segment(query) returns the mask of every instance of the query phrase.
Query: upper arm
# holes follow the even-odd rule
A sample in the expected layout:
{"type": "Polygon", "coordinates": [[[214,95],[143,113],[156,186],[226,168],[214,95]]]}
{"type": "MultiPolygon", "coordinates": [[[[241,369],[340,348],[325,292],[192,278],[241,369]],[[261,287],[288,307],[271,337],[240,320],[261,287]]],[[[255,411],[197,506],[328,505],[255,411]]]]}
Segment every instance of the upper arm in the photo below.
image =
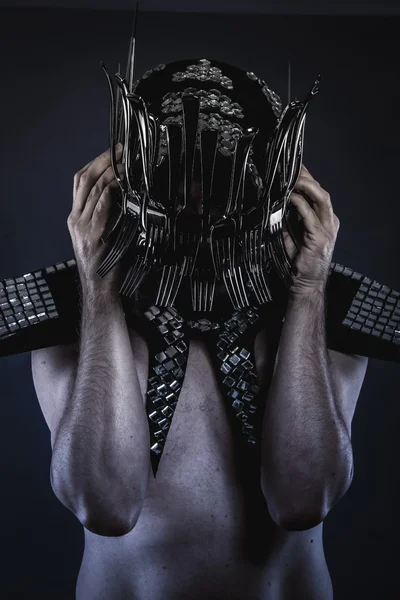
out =
{"type": "Polygon", "coordinates": [[[356,406],[364,380],[368,364],[368,357],[351,354],[345,354],[334,350],[328,349],[328,356],[329,356],[335,396],[340,411],[347,428],[350,440],[351,438],[351,426],[356,406]]]}
{"type": "Polygon", "coordinates": [[[73,391],[73,387],[75,382],[78,362],[78,343],[59,345],[32,351],[31,356],[31,361],[33,381],[38,400],[43,414],[51,433],[51,445],[53,449],[55,435],[68,400],[73,391]]]}

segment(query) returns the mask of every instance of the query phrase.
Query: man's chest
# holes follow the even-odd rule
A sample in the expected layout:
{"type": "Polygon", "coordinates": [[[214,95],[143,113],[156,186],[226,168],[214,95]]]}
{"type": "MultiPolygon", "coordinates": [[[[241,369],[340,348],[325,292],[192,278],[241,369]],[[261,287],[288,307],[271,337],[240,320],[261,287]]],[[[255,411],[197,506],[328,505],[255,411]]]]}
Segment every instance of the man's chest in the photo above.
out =
{"type": "MultiPolygon", "coordinates": [[[[175,553],[180,548],[188,561],[207,560],[212,556],[218,561],[229,550],[230,561],[234,555],[240,565],[244,559],[263,564],[270,553],[279,533],[271,519],[261,490],[259,465],[252,463],[251,453],[244,457],[230,421],[228,407],[223,397],[213,363],[205,346],[201,341],[191,341],[184,380],[155,478],[150,465],[146,495],[139,519],[134,529],[124,540],[125,551],[136,560],[142,555],[141,546],[154,549],[173,548],[175,553]]],[[[275,359],[275,345],[264,330],[256,336],[254,351],[258,381],[262,392],[266,394],[275,359]]],[[[146,404],[149,353],[144,339],[131,330],[132,347],[135,364],[146,404]]],[[[176,558],[166,550],[163,555],[175,564],[176,558]]]]}
{"type": "MultiPolygon", "coordinates": [[[[155,480],[152,473],[149,474],[149,492],[155,482],[158,490],[163,482],[169,486],[193,489],[200,488],[204,490],[215,484],[221,490],[221,478],[228,483],[237,480],[237,448],[238,428],[232,427],[233,415],[232,398],[225,393],[215,364],[205,343],[200,340],[190,340],[185,374],[166,440],[155,480]],[[199,487],[200,480],[205,483],[199,487]]],[[[257,384],[260,390],[257,396],[257,419],[262,419],[263,409],[275,361],[278,339],[265,328],[258,332],[253,341],[252,351],[257,384]]],[[[149,373],[149,349],[143,337],[130,329],[135,366],[137,370],[146,409],[149,415],[147,393],[149,373]]]]}

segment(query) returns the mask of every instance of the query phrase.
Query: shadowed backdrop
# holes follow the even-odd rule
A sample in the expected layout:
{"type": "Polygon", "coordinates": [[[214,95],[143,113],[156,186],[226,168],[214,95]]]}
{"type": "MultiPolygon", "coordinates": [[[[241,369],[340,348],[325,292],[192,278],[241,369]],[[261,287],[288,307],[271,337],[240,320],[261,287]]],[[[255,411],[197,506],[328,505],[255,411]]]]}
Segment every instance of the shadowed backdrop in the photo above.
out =
{"type": "MultiPolygon", "coordinates": [[[[333,259],[400,291],[399,238],[400,206],[397,188],[400,128],[398,110],[400,98],[398,33],[399,17],[194,14],[145,12],[140,15],[137,51],[137,77],[159,63],[192,57],[218,59],[255,72],[287,102],[287,60],[292,64],[292,94],[303,98],[318,73],[322,74],[321,91],[310,107],[306,130],[305,165],[331,195],[334,209],[341,223],[333,259]]],[[[0,280],[74,257],[66,221],[71,208],[73,176],[81,167],[109,147],[109,90],[100,59],[115,73],[119,61],[126,62],[133,13],[127,11],[0,8],[0,54],[2,58],[0,168],[2,187],[0,197],[0,280]]],[[[0,459],[2,482],[0,506],[3,555],[0,584],[0,598],[12,599],[31,598],[73,600],[76,579],[83,552],[83,530],[76,518],[57,501],[50,487],[49,470],[51,457],[50,436],[33,389],[29,354],[0,358],[0,459]]],[[[392,600],[400,597],[397,569],[398,558],[399,454],[399,365],[371,360],[353,422],[355,477],[348,493],[326,518],[324,532],[326,555],[337,600],[358,598],[392,600]]]]}

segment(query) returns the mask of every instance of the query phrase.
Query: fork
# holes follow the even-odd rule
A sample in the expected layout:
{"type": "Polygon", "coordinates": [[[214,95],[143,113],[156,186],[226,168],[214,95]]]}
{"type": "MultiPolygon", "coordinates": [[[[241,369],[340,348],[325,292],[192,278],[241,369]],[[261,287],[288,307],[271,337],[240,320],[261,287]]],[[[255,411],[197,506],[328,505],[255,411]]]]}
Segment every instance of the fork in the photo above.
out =
{"type": "MultiPolygon", "coordinates": [[[[272,205],[271,212],[264,210],[261,230],[263,239],[266,245],[269,256],[288,288],[293,284],[293,274],[292,263],[288,255],[284,244],[282,223],[286,215],[286,207],[291,193],[300,173],[303,156],[303,142],[307,109],[311,100],[319,91],[320,76],[318,76],[310,90],[304,102],[293,101],[286,108],[277,126],[274,138],[268,152],[268,161],[265,182],[265,195],[269,204],[271,188],[275,177],[279,161],[282,160],[282,180],[280,184],[280,198],[272,205]]],[[[293,237],[288,227],[289,234],[293,237]]]]}
{"type": "Polygon", "coordinates": [[[229,196],[224,214],[221,219],[211,227],[211,248],[214,267],[217,278],[223,280],[231,301],[235,309],[240,309],[250,305],[243,277],[242,267],[237,259],[238,255],[237,248],[238,241],[237,234],[240,230],[240,226],[244,191],[244,183],[246,175],[247,163],[251,145],[258,130],[254,129],[248,129],[246,133],[237,141],[234,156],[229,196]],[[239,199],[240,193],[242,195],[240,204],[239,199]]]}
{"type": "Polygon", "coordinates": [[[192,96],[182,96],[183,114],[183,136],[170,136],[171,127],[167,126],[167,145],[169,160],[169,198],[171,209],[171,217],[173,236],[172,240],[173,246],[166,258],[167,264],[164,265],[158,291],[156,303],[162,306],[173,305],[182,280],[183,276],[192,274],[198,251],[201,234],[201,225],[196,221],[191,223],[183,213],[187,205],[187,200],[191,192],[196,155],[197,132],[200,107],[200,98],[192,96]],[[184,154],[183,167],[184,171],[183,176],[184,190],[183,199],[180,204],[172,182],[173,172],[180,170],[182,149],[184,154]]]}
{"type": "Polygon", "coordinates": [[[211,232],[211,248],[214,267],[217,278],[223,280],[231,301],[235,309],[239,309],[249,305],[247,295],[244,284],[241,266],[236,264],[236,233],[238,229],[235,218],[232,215],[213,225],[211,232]]]}
{"type": "Polygon", "coordinates": [[[301,167],[303,154],[303,147],[302,140],[304,135],[305,121],[304,107],[299,116],[290,123],[288,131],[282,143],[281,152],[284,156],[283,161],[285,164],[287,153],[287,140],[290,135],[292,138],[290,147],[293,151],[288,158],[288,174],[286,171],[286,163],[283,172],[283,184],[281,188],[281,198],[275,202],[272,206],[267,227],[263,219],[262,231],[269,230],[268,251],[270,257],[287,287],[291,286],[293,282],[293,273],[292,264],[286,250],[283,238],[283,229],[282,224],[286,214],[286,209],[289,197],[294,187],[299,175],[301,167]]]}
{"type": "Polygon", "coordinates": [[[168,224],[166,210],[160,203],[152,202],[150,193],[153,186],[156,162],[160,136],[160,124],[158,119],[148,114],[146,106],[142,98],[133,93],[130,93],[125,80],[119,77],[119,84],[123,92],[122,98],[125,114],[126,136],[127,143],[125,147],[126,180],[130,194],[136,202],[136,206],[139,210],[138,220],[139,230],[136,241],[137,256],[135,262],[130,268],[119,292],[131,297],[139,286],[152,267],[160,261],[162,248],[167,236],[168,224]],[[144,190],[141,198],[135,191],[130,176],[129,167],[131,163],[131,139],[132,117],[136,120],[139,142],[144,190]]]}
{"type": "MultiPolygon", "coordinates": [[[[280,193],[280,199],[274,202],[270,211],[272,185],[277,171],[279,161],[283,152],[285,159],[287,150],[286,143],[294,118],[292,114],[297,107],[292,103],[283,113],[268,148],[266,173],[263,192],[260,198],[261,208],[261,213],[258,205],[244,217],[244,228],[245,266],[257,300],[261,304],[271,301],[272,296],[265,277],[267,254],[282,277],[286,279],[288,275],[284,259],[285,255],[282,249],[284,245],[280,233],[282,221],[284,217],[286,204],[285,189],[280,193]],[[270,234],[268,237],[268,221],[270,234]]],[[[284,158],[283,162],[284,166],[283,173],[286,181],[286,166],[284,158]]]]}
{"type": "MultiPolygon", "coordinates": [[[[131,160],[130,146],[132,118],[132,110],[136,116],[141,107],[139,98],[129,93],[128,83],[117,73],[116,78],[119,92],[118,97],[122,103],[125,120],[125,138],[124,157],[126,179],[122,179],[117,168],[115,146],[116,142],[117,118],[114,88],[112,84],[110,75],[103,62],[102,67],[107,77],[109,85],[111,98],[110,119],[111,162],[115,177],[123,194],[122,201],[122,206],[114,207],[109,220],[101,238],[104,244],[120,223],[121,223],[118,235],[111,250],[96,272],[100,277],[104,277],[124,255],[128,250],[130,245],[137,234],[138,228],[138,220],[135,213],[142,214],[144,206],[139,195],[136,191],[130,177],[129,168],[131,160]],[[139,108],[134,111],[132,103],[127,100],[133,96],[139,108]],[[132,207],[137,210],[129,212],[127,208],[129,199],[132,207]]],[[[139,129],[139,138],[144,135],[139,129]]]]}
{"type": "Polygon", "coordinates": [[[173,255],[172,264],[164,265],[157,298],[156,304],[162,306],[172,306],[174,303],[184,275],[192,275],[193,269],[197,256],[200,239],[199,233],[195,231],[177,231],[178,240],[173,255]]]}
{"type": "Polygon", "coordinates": [[[272,300],[272,295],[264,275],[266,264],[265,244],[261,242],[261,226],[257,218],[258,225],[252,227],[244,226],[244,262],[247,274],[250,281],[258,303],[262,305],[272,300]]]}
{"type": "Polygon", "coordinates": [[[127,214],[122,217],[122,224],[118,233],[117,239],[115,241],[114,245],[99,267],[97,273],[100,277],[104,277],[121,259],[127,251],[137,233],[138,227],[138,219],[129,214],[127,214]]]}
{"type": "Polygon", "coordinates": [[[152,268],[159,265],[162,257],[162,250],[164,249],[168,230],[168,219],[165,210],[161,205],[157,204],[157,206],[149,206],[147,209],[147,228],[144,236],[139,233],[136,246],[136,251],[138,255],[135,262],[130,268],[120,289],[121,294],[131,297],[152,268]]]}
{"type": "Polygon", "coordinates": [[[193,311],[208,312],[212,310],[215,290],[216,275],[209,269],[195,269],[191,278],[192,301],[193,311]]]}

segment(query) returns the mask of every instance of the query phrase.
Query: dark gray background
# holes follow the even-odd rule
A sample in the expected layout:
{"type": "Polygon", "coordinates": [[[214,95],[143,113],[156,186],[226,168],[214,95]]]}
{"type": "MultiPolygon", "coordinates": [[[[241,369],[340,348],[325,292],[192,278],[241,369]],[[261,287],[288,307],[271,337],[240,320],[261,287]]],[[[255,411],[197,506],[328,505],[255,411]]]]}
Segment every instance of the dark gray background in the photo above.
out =
{"type": "MultiPolygon", "coordinates": [[[[137,75],[159,63],[186,57],[207,57],[227,61],[257,73],[286,100],[287,61],[292,60],[293,92],[303,97],[319,71],[323,77],[321,91],[310,110],[307,124],[305,164],[330,194],[341,225],[333,258],[400,291],[398,223],[400,215],[397,180],[399,169],[399,80],[398,17],[261,16],[193,14],[168,14],[155,11],[141,14],[138,36],[137,75]]],[[[0,116],[1,122],[0,281],[74,256],[65,219],[71,210],[73,173],[108,147],[109,91],[99,63],[102,58],[112,71],[126,59],[132,14],[121,11],[92,11],[87,10],[0,9],[2,35],[0,39],[1,73],[0,116]]],[[[1,519],[3,554],[0,584],[0,598],[72,599],[83,550],[83,532],[78,520],[56,500],[49,483],[50,437],[35,395],[30,372],[30,355],[24,354],[0,359],[1,428],[0,459],[2,480],[1,519]]],[[[324,532],[327,561],[332,576],[336,600],[365,599],[393,600],[400,597],[398,570],[399,444],[398,365],[372,359],[353,422],[355,474],[351,490],[326,518],[324,532]]],[[[183,0],[169,4],[176,10],[183,0]]]]}
{"type": "MultiPolygon", "coordinates": [[[[194,13],[236,13],[322,15],[391,15],[400,14],[400,6],[397,1],[375,2],[352,1],[333,2],[329,0],[231,0],[167,0],[140,0],[140,11],[158,11],[194,13]]],[[[136,0],[4,0],[0,0],[0,6],[19,7],[43,7],[106,10],[131,10],[136,4],[136,0]]]]}

